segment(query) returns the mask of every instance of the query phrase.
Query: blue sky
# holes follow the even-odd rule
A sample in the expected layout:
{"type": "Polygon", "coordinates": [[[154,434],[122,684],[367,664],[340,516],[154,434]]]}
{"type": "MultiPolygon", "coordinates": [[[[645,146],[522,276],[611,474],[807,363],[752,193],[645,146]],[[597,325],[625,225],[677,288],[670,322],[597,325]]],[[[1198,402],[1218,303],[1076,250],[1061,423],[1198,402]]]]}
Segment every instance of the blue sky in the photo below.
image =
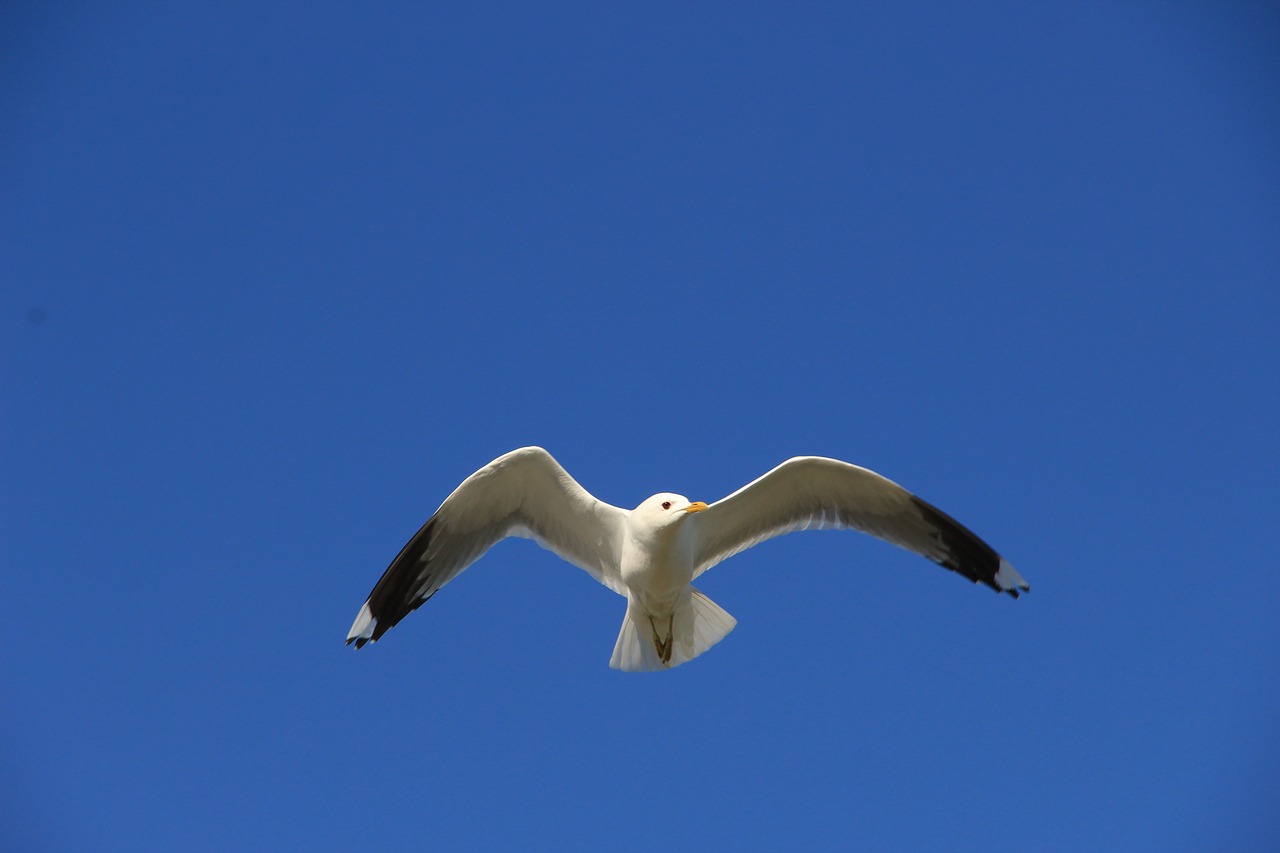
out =
{"type": "Polygon", "coordinates": [[[1275,549],[1280,297],[1280,13],[1263,3],[502,4],[176,3],[8,4],[0,14],[0,527],[7,637],[0,716],[0,847],[26,851],[470,849],[1265,850],[1280,844],[1280,577],[1275,549]],[[959,518],[1011,559],[1034,589],[1017,603],[868,537],[829,532],[784,537],[733,558],[699,583],[740,625],[713,651],[674,672],[628,676],[606,667],[625,603],[582,573],[522,540],[502,544],[378,643],[357,653],[341,641],[385,564],[461,479],[505,450],[541,443],[599,498],[627,507],[662,489],[714,501],[792,454],[825,454],[874,468],[959,518]]]}

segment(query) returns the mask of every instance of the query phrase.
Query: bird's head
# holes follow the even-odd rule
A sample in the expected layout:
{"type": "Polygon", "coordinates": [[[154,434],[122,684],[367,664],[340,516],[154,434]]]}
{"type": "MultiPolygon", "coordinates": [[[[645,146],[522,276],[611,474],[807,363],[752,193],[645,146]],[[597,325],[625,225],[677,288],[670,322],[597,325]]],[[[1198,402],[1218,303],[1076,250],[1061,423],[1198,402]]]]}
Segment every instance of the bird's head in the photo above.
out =
{"type": "Polygon", "coordinates": [[[682,495],[670,493],[659,493],[645,500],[633,510],[632,516],[648,527],[663,528],[676,525],[691,514],[707,509],[707,504],[701,501],[692,502],[682,495]]]}

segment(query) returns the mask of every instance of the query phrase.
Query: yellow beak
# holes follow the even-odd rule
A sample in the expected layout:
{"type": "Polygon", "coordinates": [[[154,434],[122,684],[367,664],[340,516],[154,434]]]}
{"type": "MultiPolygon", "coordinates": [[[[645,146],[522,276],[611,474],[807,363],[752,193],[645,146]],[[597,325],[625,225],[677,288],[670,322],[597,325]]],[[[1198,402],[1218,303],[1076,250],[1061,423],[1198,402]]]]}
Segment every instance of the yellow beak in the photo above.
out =
{"type": "Polygon", "coordinates": [[[691,513],[705,510],[709,507],[705,502],[695,501],[685,508],[685,511],[691,513]]]}

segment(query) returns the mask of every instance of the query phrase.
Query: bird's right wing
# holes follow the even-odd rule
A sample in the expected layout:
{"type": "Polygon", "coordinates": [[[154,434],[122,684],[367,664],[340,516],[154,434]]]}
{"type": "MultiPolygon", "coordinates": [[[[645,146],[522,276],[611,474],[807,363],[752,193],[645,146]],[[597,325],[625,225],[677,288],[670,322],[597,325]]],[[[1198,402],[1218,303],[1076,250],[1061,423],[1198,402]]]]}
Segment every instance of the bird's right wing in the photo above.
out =
{"type": "Polygon", "coordinates": [[[695,577],[730,556],[767,539],[795,531],[814,529],[857,529],[921,555],[972,580],[1015,597],[1030,588],[1012,566],[976,535],[945,513],[875,472],[837,460],[819,457],[795,457],[689,519],[696,529],[695,577]]]}
{"type": "Polygon", "coordinates": [[[529,538],[583,569],[614,591],[624,594],[619,565],[625,511],[596,499],[572,478],[547,451],[539,447],[525,447],[501,456],[464,480],[392,561],[363,605],[346,640],[359,647],[376,640],[486,552],[493,544],[511,535],[529,538]]]}

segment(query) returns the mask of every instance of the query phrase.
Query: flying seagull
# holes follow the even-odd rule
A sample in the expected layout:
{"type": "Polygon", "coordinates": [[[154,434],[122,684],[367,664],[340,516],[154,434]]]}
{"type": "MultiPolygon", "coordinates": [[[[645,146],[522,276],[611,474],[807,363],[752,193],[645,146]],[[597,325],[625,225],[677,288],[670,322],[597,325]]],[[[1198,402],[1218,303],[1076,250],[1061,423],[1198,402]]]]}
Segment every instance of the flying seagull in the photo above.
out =
{"type": "Polygon", "coordinates": [[[663,670],[692,660],[725,637],[737,621],[691,585],[695,578],[727,558],[768,539],[798,530],[854,528],[919,554],[967,578],[1015,597],[1030,587],[1006,560],[959,522],[889,480],[865,468],[823,457],[793,457],[730,495],[710,505],[670,493],[658,493],[629,511],[600,501],[580,486],[545,449],[527,446],[501,456],[464,480],[392,561],[361,608],[346,640],[358,648],[379,638],[502,539],[513,536],[531,538],[627,599],[627,609],[609,665],[625,671],[663,670]]]}

